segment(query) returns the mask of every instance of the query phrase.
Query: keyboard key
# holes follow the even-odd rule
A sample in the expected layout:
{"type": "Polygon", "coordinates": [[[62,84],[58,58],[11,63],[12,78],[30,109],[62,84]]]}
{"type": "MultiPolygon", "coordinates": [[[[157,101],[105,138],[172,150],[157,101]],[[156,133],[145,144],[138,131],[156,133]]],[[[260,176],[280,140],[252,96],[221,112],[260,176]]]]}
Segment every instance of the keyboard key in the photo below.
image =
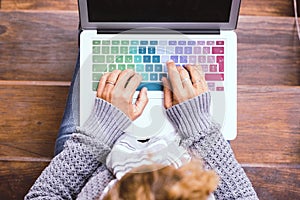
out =
{"type": "Polygon", "coordinates": [[[186,41],[178,41],[178,45],[186,45],[186,41]]]}
{"type": "Polygon", "coordinates": [[[162,46],[158,46],[157,49],[157,54],[161,55],[162,54],[166,54],[166,47],[162,46]]]}
{"type": "Polygon", "coordinates": [[[192,53],[197,54],[201,54],[201,47],[194,47],[194,52],[192,53]]]}
{"type": "Polygon", "coordinates": [[[208,72],[208,65],[201,65],[203,72],[208,72]]]}
{"type": "Polygon", "coordinates": [[[134,63],[141,63],[142,61],[142,56],[138,55],[135,55],[134,58],[134,63]]]}
{"type": "Polygon", "coordinates": [[[92,59],[93,61],[93,63],[104,63],[105,61],[105,56],[101,55],[93,55],[92,59]]]}
{"type": "Polygon", "coordinates": [[[109,67],[109,72],[111,72],[115,70],[116,70],[117,67],[116,64],[110,64],[109,67]]]}
{"type": "Polygon", "coordinates": [[[92,89],[93,91],[97,91],[98,86],[99,82],[99,81],[95,82],[92,82],[92,89]]]}
{"type": "Polygon", "coordinates": [[[167,77],[167,73],[159,73],[159,80],[161,81],[163,77],[167,77]]]}
{"type": "Polygon", "coordinates": [[[176,63],[178,63],[178,56],[173,55],[169,57],[171,58],[170,59],[174,61],[176,63]]]}
{"type": "Polygon", "coordinates": [[[148,73],[141,73],[142,79],[144,81],[148,81],[149,80],[149,76],[148,73]]]}
{"type": "Polygon", "coordinates": [[[216,59],[216,61],[219,65],[219,72],[224,72],[224,56],[217,56],[216,59]]]}
{"type": "Polygon", "coordinates": [[[208,89],[211,91],[215,91],[215,83],[213,82],[208,82],[207,85],[208,85],[208,89]]]}
{"type": "Polygon", "coordinates": [[[110,48],[107,46],[102,46],[102,54],[109,54],[110,52],[110,48]]]}
{"type": "Polygon", "coordinates": [[[215,56],[207,56],[207,63],[215,63],[215,56]]]}
{"type": "Polygon", "coordinates": [[[224,41],[216,41],[216,45],[224,45],[224,41]]]}
{"type": "Polygon", "coordinates": [[[102,42],[98,40],[94,40],[93,43],[93,45],[100,45],[101,43],[102,42]]]}
{"type": "Polygon", "coordinates": [[[93,54],[100,54],[100,46],[93,46],[93,54]]]}
{"type": "Polygon", "coordinates": [[[106,72],[107,70],[107,65],[105,64],[93,64],[93,72],[106,72]]]}
{"type": "Polygon", "coordinates": [[[151,64],[146,64],[145,67],[145,71],[148,72],[153,72],[153,65],[151,64]]]}
{"type": "Polygon", "coordinates": [[[129,45],[129,41],[127,40],[122,40],[121,43],[121,45],[129,45]]]}
{"type": "Polygon", "coordinates": [[[151,61],[151,56],[147,56],[149,55],[145,56],[147,55],[143,56],[143,62],[146,63],[150,63],[151,61]]]}
{"type": "Polygon", "coordinates": [[[224,87],[222,86],[218,86],[220,87],[216,87],[216,91],[224,91],[224,87]]]}
{"type": "Polygon", "coordinates": [[[113,55],[107,55],[106,58],[106,63],[113,63],[114,61],[115,60],[113,55]]]}
{"type": "Polygon", "coordinates": [[[196,61],[196,56],[189,56],[189,61],[188,62],[192,64],[194,64],[198,61],[196,61]]]}
{"type": "Polygon", "coordinates": [[[205,41],[197,41],[197,45],[205,45],[205,41]]]}
{"type": "Polygon", "coordinates": [[[175,54],[183,54],[183,47],[175,47],[175,54]]]}
{"type": "Polygon", "coordinates": [[[150,41],[150,45],[158,45],[158,41],[156,40],[154,41],[150,41]]]}
{"type": "Polygon", "coordinates": [[[152,56],[152,62],[155,63],[160,63],[160,56],[152,56]]]}
{"type": "Polygon", "coordinates": [[[156,73],[150,73],[150,81],[157,81],[158,79],[158,74],[156,73]]]}
{"type": "Polygon", "coordinates": [[[123,71],[124,70],[126,69],[126,65],[124,64],[118,64],[118,69],[123,71]]]}
{"type": "Polygon", "coordinates": [[[127,69],[131,69],[134,70],[135,69],[135,65],[133,64],[127,64],[127,69]]]}
{"type": "Polygon", "coordinates": [[[125,63],[132,63],[133,61],[133,59],[131,55],[130,56],[128,55],[126,56],[125,57],[125,63]]]}
{"type": "Polygon", "coordinates": [[[120,45],[120,41],[118,40],[113,40],[112,43],[112,45],[120,45]]]}
{"type": "Polygon", "coordinates": [[[167,46],[166,49],[166,54],[174,54],[175,52],[175,47],[171,46],[167,46]]]}
{"type": "Polygon", "coordinates": [[[145,70],[144,69],[144,65],[142,64],[137,64],[136,67],[136,72],[144,72],[145,70]]]}
{"type": "Polygon", "coordinates": [[[166,55],[162,55],[164,56],[161,56],[161,62],[164,63],[165,63],[170,60],[170,57],[166,55]]]}
{"type": "Polygon", "coordinates": [[[129,53],[132,54],[137,54],[137,47],[135,46],[130,46],[129,49],[129,53]]]}
{"type": "Polygon", "coordinates": [[[185,47],[184,49],[184,53],[187,54],[192,54],[192,47],[185,47]]]}
{"type": "Polygon", "coordinates": [[[209,71],[212,72],[218,72],[218,66],[216,64],[212,64],[210,65],[209,66],[209,71]]]}
{"type": "Polygon", "coordinates": [[[148,47],[148,54],[155,54],[156,50],[155,47],[148,47]]]}
{"type": "Polygon", "coordinates": [[[162,72],[163,68],[162,69],[162,64],[156,64],[154,65],[155,71],[156,72],[162,72]]]}
{"type": "Polygon", "coordinates": [[[115,46],[112,46],[111,49],[111,53],[114,54],[119,54],[119,47],[115,46]]]}
{"type": "Polygon", "coordinates": [[[188,41],[188,45],[192,46],[190,45],[196,45],[196,41],[188,41]]]}
{"type": "Polygon", "coordinates": [[[110,40],[103,40],[102,43],[102,45],[110,45],[110,40]]]}
{"type": "Polygon", "coordinates": [[[159,45],[164,46],[165,46],[169,43],[165,40],[160,40],[159,43],[159,45]]]}
{"type": "Polygon", "coordinates": [[[198,56],[198,62],[201,63],[206,63],[206,56],[198,56]]]}
{"type": "Polygon", "coordinates": [[[149,82],[141,82],[137,89],[137,91],[139,91],[144,87],[145,87],[149,90],[147,91],[162,91],[163,89],[163,85],[161,83],[149,82]]]}
{"type": "Polygon", "coordinates": [[[133,40],[129,43],[132,45],[139,45],[139,41],[137,40],[133,40]]]}
{"type": "Polygon", "coordinates": [[[212,54],[224,54],[224,47],[212,47],[212,54]]]}
{"type": "Polygon", "coordinates": [[[224,74],[219,74],[215,73],[217,74],[205,74],[205,80],[208,81],[224,81],[224,74]]]}
{"type": "Polygon", "coordinates": [[[170,45],[177,45],[177,41],[173,40],[172,40],[167,43],[170,45]]]}
{"type": "Polygon", "coordinates": [[[180,63],[187,63],[187,56],[180,56],[180,63]]]}
{"type": "Polygon", "coordinates": [[[128,54],[128,47],[126,46],[121,46],[120,49],[120,54],[128,54]]]}
{"type": "Polygon", "coordinates": [[[120,55],[122,56],[117,56],[116,59],[116,63],[123,63],[124,57],[125,56],[120,55]]]}
{"type": "Polygon", "coordinates": [[[141,42],[140,40],[140,45],[148,45],[148,41],[144,40],[142,40],[141,42]]]}
{"type": "Polygon", "coordinates": [[[215,41],[207,41],[206,44],[209,45],[214,45],[215,43],[215,41]]]}
{"type": "Polygon", "coordinates": [[[146,54],[146,47],[144,46],[140,46],[139,49],[139,54],[146,54]]]}
{"type": "Polygon", "coordinates": [[[203,54],[210,54],[210,47],[203,47],[203,54]]]}

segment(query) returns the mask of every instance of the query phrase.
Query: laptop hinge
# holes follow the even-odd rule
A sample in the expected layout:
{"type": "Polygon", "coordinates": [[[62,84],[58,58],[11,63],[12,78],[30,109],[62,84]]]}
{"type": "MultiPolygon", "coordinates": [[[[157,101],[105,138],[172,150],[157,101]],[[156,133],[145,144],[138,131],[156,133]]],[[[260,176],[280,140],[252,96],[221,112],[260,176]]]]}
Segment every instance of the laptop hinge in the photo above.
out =
{"type": "Polygon", "coordinates": [[[150,29],[146,28],[148,29],[133,29],[129,30],[123,29],[97,29],[97,34],[117,34],[121,33],[132,34],[176,34],[180,33],[185,34],[220,34],[220,30],[218,29],[208,29],[202,30],[184,29],[169,30],[167,29],[150,29]]]}

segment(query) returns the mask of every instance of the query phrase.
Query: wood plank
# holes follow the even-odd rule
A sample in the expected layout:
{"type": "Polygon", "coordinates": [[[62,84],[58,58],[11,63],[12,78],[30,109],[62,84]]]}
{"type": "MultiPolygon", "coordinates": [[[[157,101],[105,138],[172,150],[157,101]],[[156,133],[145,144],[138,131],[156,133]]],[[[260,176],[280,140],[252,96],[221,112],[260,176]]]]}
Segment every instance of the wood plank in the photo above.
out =
{"type": "Polygon", "coordinates": [[[256,87],[258,86],[238,86],[238,135],[236,139],[231,142],[232,148],[234,149],[237,159],[243,163],[289,163],[300,164],[300,100],[300,87],[268,86],[256,87]]]}
{"type": "Polygon", "coordinates": [[[0,26],[0,67],[0,80],[23,80],[46,81],[70,81],[71,79],[78,52],[77,31],[78,21],[77,12],[68,13],[44,12],[30,13],[32,12],[0,12],[1,23],[0,26]]]}
{"type": "Polygon", "coordinates": [[[300,85],[300,44],[294,24],[294,19],[285,17],[245,17],[241,16],[239,20],[237,31],[238,43],[238,84],[245,85],[300,85]]]}
{"type": "Polygon", "coordinates": [[[27,193],[35,181],[42,171],[48,164],[48,162],[18,162],[4,161],[0,161],[0,199],[5,200],[17,200],[24,199],[24,197],[27,193]]]}
{"type": "MultiPolygon", "coordinates": [[[[300,194],[300,181],[300,172],[299,167],[281,167],[280,165],[276,165],[272,167],[252,167],[248,166],[244,167],[246,173],[250,179],[260,199],[261,200],[280,200],[284,199],[288,200],[297,199],[300,194]]],[[[24,195],[26,195],[28,191],[42,171],[48,164],[48,162],[34,162],[4,161],[0,161],[0,199],[5,200],[12,200],[23,199],[24,195]]]]}
{"type": "Polygon", "coordinates": [[[4,10],[69,10],[76,11],[78,10],[77,1],[78,0],[53,0],[49,1],[31,0],[1,0],[0,3],[0,8],[4,10]]]}
{"type": "Polygon", "coordinates": [[[64,109],[69,87],[55,86],[18,86],[0,85],[0,147],[0,157],[33,157],[40,158],[53,156],[55,139],[58,132],[64,109]]]}
{"type": "Polygon", "coordinates": [[[266,16],[292,16],[294,15],[293,8],[293,1],[291,0],[241,0],[241,4],[240,13],[242,15],[247,15],[266,16]]]}
{"type": "Polygon", "coordinates": [[[300,166],[291,167],[287,166],[288,167],[282,167],[275,165],[271,167],[266,166],[264,167],[244,167],[245,171],[252,183],[254,188],[257,193],[260,200],[292,200],[299,199],[300,195],[300,166]]]}
{"type": "MultiPolygon", "coordinates": [[[[0,70],[0,80],[63,81],[70,81],[77,54],[77,23],[78,21],[76,12],[67,13],[63,12],[58,14],[54,12],[41,13],[39,12],[0,12],[0,18],[5,20],[1,21],[0,30],[0,65],[2,66],[0,70]],[[16,32],[17,29],[22,31],[16,32]]],[[[240,17],[237,31],[238,39],[238,84],[247,85],[299,85],[300,69],[299,65],[300,61],[300,44],[295,32],[293,18],[282,17],[244,17],[240,17]]]]}

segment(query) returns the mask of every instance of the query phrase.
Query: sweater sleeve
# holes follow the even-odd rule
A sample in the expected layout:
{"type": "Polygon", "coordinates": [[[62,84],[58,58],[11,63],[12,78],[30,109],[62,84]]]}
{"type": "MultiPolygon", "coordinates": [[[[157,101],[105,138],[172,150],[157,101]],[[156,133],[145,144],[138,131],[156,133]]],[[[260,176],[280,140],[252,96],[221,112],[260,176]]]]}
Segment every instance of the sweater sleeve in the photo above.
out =
{"type": "MultiPolygon", "coordinates": [[[[66,142],[64,150],[59,154],[53,158],[49,165],[45,168],[25,197],[25,199],[75,199],[90,178],[92,179],[92,175],[97,169],[101,168],[103,172],[106,171],[103,163],[111,149],[111,147],[124,130],[131,122],[127,116],[115,107],[102,99],[96,98],[93,111],[88,119],[85,123],[82,128],[78,129],[78,133],[73,133],[70,139],[66,142]]],[[[103,182],[109,183],[112,178],[111,174],[105,172],[101,178],[103,182]]],[[[100,184],[98,188],[93,192],[98,192],[104,189],[106,184],[100,184]]]]}
{"type": "Polygon", "coordinates": [[[210,93],[208,92],[187,101],[169,108],[166,112],[171,121],[177,129],[182,139],[182,145],[186,147],[197,157],[201,158],[204,162],[206,167],[215,171],[219,175],[220,181],[217,189],[214,194],[217,199],[242,199],[253,200],[258,198],[250,181],[241,166],[235,158],[234,154],[228,142],[224,138],[220,130],[220,126],[214,122],[209,112],[210,100],[210,93]]]}

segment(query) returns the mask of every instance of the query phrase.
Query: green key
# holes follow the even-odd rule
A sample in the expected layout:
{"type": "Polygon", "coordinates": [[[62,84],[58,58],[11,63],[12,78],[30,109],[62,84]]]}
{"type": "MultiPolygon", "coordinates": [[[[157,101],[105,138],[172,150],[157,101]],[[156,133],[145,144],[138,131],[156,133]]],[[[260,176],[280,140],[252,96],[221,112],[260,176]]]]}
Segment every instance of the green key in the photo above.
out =
{"type": "Polygon", "coordinates": [[[118,40],[113,40],[112,43],[112,45],[119,45],[120,43],[120,41],[118,40]]]}
{"type": "Polygon", "coordinates": [[[93,64],[93,72],[106,72],[107,70],[107,65],[105,64],[93,64]]]}
{"type": "Polygon", "coordinates": [[[92,59],[94,63],[104,63],[105,61],[105,56],[101,55],[93,55],[93,58],[92,59]]]}
{"type": "Polygon", "coordinates": [[[114,61],[114,56],[112,55],[107,55],[106,58],[106,62],[109,63],[113,63],[114,61]]]}
{"type": "Polygon", "coordinates": [[[117,56],[116,59],[116,63],[123,63],[123,56],[117,56]]]}
{"type": "Polygon", "coordinates": [[[132,63],[133,59],[132,61],[132,56],[125,56],[125,63],[132,63]]]}
{"type": "Polygon", "coordinates": [[[141,73],[142,79],[144,81],[148,81],[148,74],[146,73],[141,73]]]}
{"type": "Polygon", "coordinates": [[[98,86],[98,82],[92,82],[92,89],[93,91],[97,91],[98,86]]]}
{"type": "Polygon", "coordinates": [[[137,64],[136,67],[136,72],[143,72],[144,70],[144,65],[142,64],[137,64]]]}
{"type": "Polygon", "coordinates": [[[119,47],[114,46],[112,47],[111,48],[111,53],[114,54],[118,54],[119,52],[119,47]]]}
{"type": "Polygon", "coordinates": [[[121,43],[123,45],[129,45],[129,41],[127,40],[122,40],[121,43]]]}
{"type": "Polygon", "coordinates": [[[132,54],[137,54],[137,47],[135,46],[130,46],[129,49],[129,53],[132,54]]]}
{"type": "Polygon", "coordinates": [[[110,64],[109,67],[109,72],[111,72],[115,70],[116,70],[116,64],[110,64]]]}
{"type": "Polygon", "coordinates": [[[139,41],[135,40],[132,40],[131,43],[131,45],[139,45],[139,41]]]}
{"type": "Polygon", "coordinates": [[[100,46],[93,46],[93,54],[100,54],[100,46]]]}
{"type": "Polygon", "coordinates": [[[132,69],[133,71],[135,67],[134,64],[127,64],[127,69],[132,69]]]}
{"type": "Polygon", "coordinates": [[[98,40],[94,40],[93,43],[93,45],[100,45],[101,43],[102,42],[98,40]]]}
{"type": "Polygon", "coordinates": [[[102,43],[102,45],[110,45],[110,40],[103,40],[102,43]]]}
{"type": "Polygon", "coordinates": [[[121,46],[120,49],[120,53],[123,54],[128,54],[128,47],[126,46],[121,46]]]}
{"type": "Polygon", "coordinates": [[[126,65],[124,64],[118,64],[118,69],[123,71],[124,70],[126,69],[126,65]]]}
{"type": "Polygon", "coordinates": [[[105,54],[109,54],[109,49],[111,49],[107,46],[102,46],[102,53],[105,54]]]}
{"type": "Polygon", "coordinates": [[[103,74],[104,73],[93,73],[93,81],[99,81],[103,74]]]}

